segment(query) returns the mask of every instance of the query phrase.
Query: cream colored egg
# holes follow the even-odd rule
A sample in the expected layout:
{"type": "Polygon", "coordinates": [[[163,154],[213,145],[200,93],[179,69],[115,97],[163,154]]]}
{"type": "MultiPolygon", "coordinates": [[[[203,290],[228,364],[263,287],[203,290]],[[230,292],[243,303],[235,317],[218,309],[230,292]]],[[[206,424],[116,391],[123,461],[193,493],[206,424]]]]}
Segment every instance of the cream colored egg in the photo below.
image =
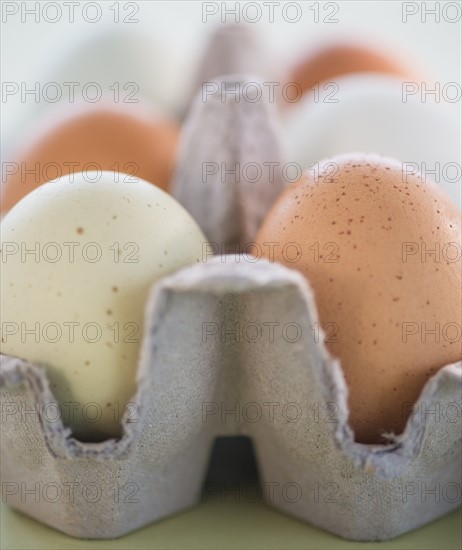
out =
{"type": "Polygon", "coordinates": [[[147,297],[152,284],[161,277],[185,266],[201,261],[204,236],[189,214],[170,196],[153,185],[142,180],[128,183],[114,181],[115,173],[103,172],[99,178],[96,172],[65,177],[37,188],[15,205],[1,223],[2,253],[1,304],[2,320],[1,352],[42,364],[46,367],[52,390],[61,405],[62,418],[78,439],[93,441],[120,435],[120,420],[126,406],[136,392],[136,374],[143,331],[143,322],[147,297]]]}

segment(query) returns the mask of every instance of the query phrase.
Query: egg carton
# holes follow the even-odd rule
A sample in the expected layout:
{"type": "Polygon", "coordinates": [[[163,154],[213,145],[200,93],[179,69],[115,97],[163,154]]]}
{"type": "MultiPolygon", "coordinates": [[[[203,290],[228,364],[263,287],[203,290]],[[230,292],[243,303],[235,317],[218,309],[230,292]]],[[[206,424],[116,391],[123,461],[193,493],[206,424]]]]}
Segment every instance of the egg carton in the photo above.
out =
{"type": "MultiPolygon", "coordinates": [[[[48,412],[55,401],[44,369],[19,358],[2,356],[0,387],[2,406],[1,475],[4,501],[21,512],[77,538],[111,539],[200,503],[207,491],[204,482],[211,451],[217,436],[247,436],[254,443],[263,499],[280,510],[344,538],[361,541],[390,539],[429,522],[460,506],[461,462],[461,407],[462,363],[447,365],[428,380],[402,435],[390,435],[387,445],[358,444],[348,424],[347,389],[339,361],[330,356],[324,344],[322,330],[317,339],[312,336],[318,316],[310,285],[297,271],[240,253],[254,236],[258,226],[284,185],[281,171],[276,169],[273,181],[222,181],[221,172],[203,178],[203,163],[266,161],[282,165],[283,159],[275,115],[267,102],[221,101],[220,92],[204,103],[199,96],[185,125],[172,192],[196,218],[211,241],[210,250],[219,253],[209,261],[182,270],[155,284],[146,305],[145,328],[137,373],[138,391],[122,419],[122,438],[90,444],[76,440],[60,420],[50,421],[48,412]],[[280,331],[295,326],[301,331],[301,338],[280,331]],[[256,334],[273,326],[273,336],[256,334]]],[[[256,79],[238,75],[230,80],[245,82],[256,79]]]]}

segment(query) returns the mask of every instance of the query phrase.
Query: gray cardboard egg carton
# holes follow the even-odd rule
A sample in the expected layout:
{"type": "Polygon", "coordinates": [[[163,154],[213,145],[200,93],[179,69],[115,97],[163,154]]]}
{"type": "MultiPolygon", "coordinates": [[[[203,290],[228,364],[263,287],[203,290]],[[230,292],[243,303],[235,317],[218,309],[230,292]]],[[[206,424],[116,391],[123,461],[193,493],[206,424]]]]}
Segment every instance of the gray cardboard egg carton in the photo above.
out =
{"type": "MultiPolygon", "coordinates": [[[[245,435],[253,441],[265,500],[280,510],[349,540],[387,540],[434,520],[460,505],[461,461],[461,407],[462,363],[445,366],[428,381],[402,435],[391,437],[387,446],[357,444],[347,422],[347,390],[339,362],[329,356],[321,338],[314,339],[312,327],[318,319],[310,286],[299,273],[266,261],[252,262],[239,254],[219,255],[207,262],[182,270],[154,285],[146,307],[145,331],[137,374],[138,390],[122,421],[122,439],[95,443],[80,443],[60,421],[50,421],[49,407],[54,401],[44,368],[16,358],[2,356],[0,385],[1,397],[1,475],[4,500],[14,508],[76,538],[112,539],[201,502],[203,485],[213,443],[218,436],[245,435]],[[280,331],[295,324],[301,329],[301,338],[280,331]],[[272,326],[275,332],[256,338],[254,331],[272,326]],[[237,407],[238,415],[225,413],[237,407]]],[[[219,173],[203,179],[203,162],[283,162],[272,106],[262,101],[252,105],[244,101],[222,102],[220,93],[204,102],[198,97],[185,126],[173,192],[196,218],[214,246],[243,246],[254,237],[256,229],[284,184],[279,170],[270,184],[263,179],[251,186],[241,177],[236,183],[223,182],[219,173]]],[[[230,79],[245,82],[249,77],[241,76],[230,79]]]]}

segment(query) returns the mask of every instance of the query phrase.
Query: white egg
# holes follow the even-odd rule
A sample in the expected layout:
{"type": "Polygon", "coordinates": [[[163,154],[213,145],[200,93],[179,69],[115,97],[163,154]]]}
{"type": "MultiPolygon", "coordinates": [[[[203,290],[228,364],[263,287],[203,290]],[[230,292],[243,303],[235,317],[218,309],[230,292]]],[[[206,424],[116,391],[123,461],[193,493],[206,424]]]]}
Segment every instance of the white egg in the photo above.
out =
{"type": "Polygon", "coordinates": [[[12,208],[1,224],[2,252],[1,302],[2,320],[1,353],[20,357],[45,366],[53,392],[61,406],[62,417],[79,439],[93,441],[120,435],[120,420],[125,407],[136,391],[136,374],[143,331],[144,312],[150,287],[159,278],[178,269],[201,261],[205,237],[188,213],[169,195],[145,181],[115,182],[116,174],[104,171],[99,179],[97,173],[79,174],[48,183],[31,192],[12,208]]]}
{"type": "Polygon", "coordinates": [[[325,158],[354,151],[379,154],[399,159],[406,163],[405,171],[420,170],[426,178],[435,180],[460,208],[461,204],[461,184],[460,177],[461,155],[460,118],[454,115],[459,106],[441,100],[438,104],[430,94],[422,101],[420,92],[403,99],[402,80],[392,76],[364,74],[339,77],[335,83],[320,84],[317,97],[311,91],[300,100],[288,114],[285,124],[285,135],[289,160],[297,163],[304,169],[325,158]]]}

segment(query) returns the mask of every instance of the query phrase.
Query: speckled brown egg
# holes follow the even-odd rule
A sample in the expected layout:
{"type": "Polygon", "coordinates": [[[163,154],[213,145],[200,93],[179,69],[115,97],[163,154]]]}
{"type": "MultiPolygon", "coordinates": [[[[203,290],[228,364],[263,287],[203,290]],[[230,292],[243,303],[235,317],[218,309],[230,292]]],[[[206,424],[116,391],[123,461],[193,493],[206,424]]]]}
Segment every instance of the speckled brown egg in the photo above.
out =
{"type": "Polygon", "coordinates": [[[461,213],[434,183],[424,182],[418,175],[403,177],[401,162],[373,155],[350,154],[319,162],[319,173],[309,173],[283,193],[268,215],[256,239],[262,253],[271,249],[264,242],[277,242],[274,259],[304,274],[313,288],[321,325],[331,323],[326,344],[331,354],[340,359],[349,392],[350,423],[357,441],[367,443],[384,443],[382,433],[402,433],[411,409],[428,379],[442,367],[461,359],[462,287],[461,256],[461,213]],[[282,251],[285,243],[298,243],[300,254],[293,264],[282,251]]]}
{"type": "Polygon", "coordinates": [[[352,73],[358,73],[371,72],[401,76],[409,79],[412,75],[409,63],[403,62],[397,53],[387,53],[377,48],[349,41],[334,42],[319,47],[303,58],[294,66],[289,76],[289,82],[296,82],[304,93],[318,83],[335,80],[340,76],[352,73]]]}
{"type": "Polygon", "coordinates": [[[167,191],[174,165],[178,133],[178,126],[171,121],[157,117],[151,112],[136,106],[94,107],[77,108],[75,112],[51,125],[46,131],[39,133],[32,142],[14,155],[14,159],[6,176],[2,196],[1,213],[9,211],[21,198],[40,185],[61,176],[84,171],[111,171],[120,172],[120,179],[127,182],[143,179],[167,191]]]}

